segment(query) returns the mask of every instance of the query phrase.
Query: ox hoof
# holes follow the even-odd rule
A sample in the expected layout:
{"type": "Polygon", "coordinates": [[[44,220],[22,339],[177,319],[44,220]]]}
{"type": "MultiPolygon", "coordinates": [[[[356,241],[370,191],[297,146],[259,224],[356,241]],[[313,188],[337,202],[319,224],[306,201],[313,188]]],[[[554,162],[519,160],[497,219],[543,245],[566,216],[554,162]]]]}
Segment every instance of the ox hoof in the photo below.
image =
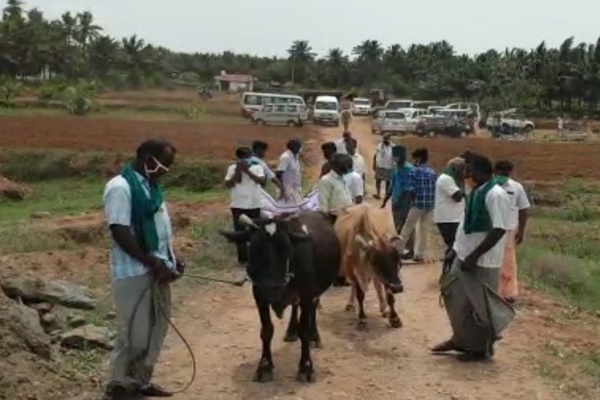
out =
{"type": "Polygon", "coordinates": [[[390,318],[390,311],[382,310],[381,313],[382,318],[390,318]]]}
{"type": "Polygon", "coordinates": [[[308,372],[305,372],[299,371],[296,378],[298,382],[303,383],[313,383],[316,381],[314,373],[312,371],[308,372]]]}
{"type": "Polygon", "coordinates": [[[323,347],[320,339],[314,339],[316,340],[312,340],[311,343],[312,347],[316,349],[321,349],[323,347]]]}
{"type": "Polygon", "coordinates": [[[273,371],[271,370],[256,370],[254,378],[254,382],[265,383],[273,381],[273,371]]]}
{"type": "Polygon", "coordinates": [[[366,331],[367,329],[367,321],[365,320],[359,320],[357,323],[357,329],[360,331],[366,331]]]}
{"type": "Polygon", "coordinates": [[[390,320],[389,321],[392,328],[397,329],[402,328],[403,324],[400,318],[398,317],[394,318],[390,318],[390,320]]]}
{"type": "Polygon", "coordinates": [[[347,304],[345,308],[346,311],[349,312],[354,312],[356,308],[355,307],[353,304],[347,304]]]}
{"type": "Polygon", "coordinates": [[[295,342],[299,340],[299,337],[297,333],[287,332],[285,336],[284,337],[284,342],[286,342],[290,343],[295,342]]]}

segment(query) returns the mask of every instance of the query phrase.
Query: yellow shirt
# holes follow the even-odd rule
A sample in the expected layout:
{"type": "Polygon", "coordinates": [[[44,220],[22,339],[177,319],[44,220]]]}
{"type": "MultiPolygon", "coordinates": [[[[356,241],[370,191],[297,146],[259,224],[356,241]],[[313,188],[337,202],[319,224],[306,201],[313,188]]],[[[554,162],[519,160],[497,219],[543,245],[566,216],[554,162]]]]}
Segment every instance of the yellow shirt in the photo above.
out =
{"type": "Polygon", "coordinates": [[[319,211],[330,213],[336,211],[338,211],[353,204],[353,200],[343,177],[332,171],[321,178],[318,185],[319,201],[319,211]]]}

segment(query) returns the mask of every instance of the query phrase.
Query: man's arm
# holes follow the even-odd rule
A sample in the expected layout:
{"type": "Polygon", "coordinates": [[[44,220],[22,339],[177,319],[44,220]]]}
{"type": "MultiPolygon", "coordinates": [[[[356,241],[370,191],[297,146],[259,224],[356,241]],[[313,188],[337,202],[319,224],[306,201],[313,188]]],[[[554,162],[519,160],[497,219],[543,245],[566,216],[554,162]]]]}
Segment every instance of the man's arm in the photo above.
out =
{"type": "Polygon", "coordinates": [[[241,182],[241,170],[235,166],[230,166],[228,169],[225,179],[225,186],[228,188],[233,188],[236,184],[241,182]]]}
{"type": "Polygon", "coordinates": [[[385,207],[390,199],[391,198],[394,186],[394,179],[391,179],[390,183],[388,186],[381,208],[385,208],[385,207]]]}
{"type": "Polygon", "coordinates": [[[518,215],[518,230],[515,237],[516,243],[519,244],[523,241],[526,227],[528,219],[528,210],[531,206],[526,193],[522,186],[521,186],[517,192],[517,198],[516,205],[519,210],[518,215]]]}
{"type": "Polygon", "coordinates": [[[131,196],[127,189],[123,187],[114,187],[107,190],[104,199],[105,216],[115,243],[127,254],[141,263],[152,271],[159,280],[166,279],[173,276],[172,271],[160,260],[145,253],[141,248],[136,238],[131,231],[131,196]]]}
{"type": "Polygon", "coordinates": [[[326,180],[321,180],[318,185],[319,203],[319,210],[327,213],[331,211],[330,205],[331,203],[332,191],[331,186],[326,180]]]}
{"type": "Polygon", "coordinates": [[[255,165],[245,169],[243,172],[249,176],[251,180],[260,185],[263,186],[266,184],[266,180],[263,167],[259,165],[255,165]]]}
{"type": "Polygon", "coordinates": [[[458,203],[462,201],[464,197],[464,193],[458,186],[452,177],[444,174],[438,180],[438,184],[441,190],[447,195],[452,198],[452,200],[458,203]]]}

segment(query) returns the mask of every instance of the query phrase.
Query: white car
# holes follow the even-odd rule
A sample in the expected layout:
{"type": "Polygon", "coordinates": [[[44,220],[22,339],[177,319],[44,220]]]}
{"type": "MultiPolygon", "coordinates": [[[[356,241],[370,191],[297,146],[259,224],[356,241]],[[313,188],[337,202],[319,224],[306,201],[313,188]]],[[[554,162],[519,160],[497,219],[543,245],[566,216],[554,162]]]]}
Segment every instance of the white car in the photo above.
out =
{"type": "Polygon", "coordinates": [[[317,124],[330,124],[335,126],[339,126],[340,122],[340,104],[337,98],[333,96],[318,96],[315,100],[313,110],[313,121],[317,124]]]}
{"type": "Polygon", "coordinates": [[[521,129],[526,132],[532,132],[535,128],[534,122],[518,115],[504,115],[506,116],[497,117],[493,116],[488,118],[486,121],[486,128],[491,129],[498,127],[504,127],[512,128],[521,129]]]}
{"type": "Polygon", "coordinates": [[[371,114],[371,104],[369,99],[365,98],[356,98],[353,100],[352,113],[354,115],[367,115],[371,114]]]}
{"type": "Polygon", "coordinates": [[[387,133],[396,134],[403,134],[409,132],[409,125],[403,112],[392,110],[383,110],[378,113],[377,117],[372,120],[372,134],[379,134],[383,135],[387,133]]]}
{"type": "Polygon", "coordinates": [[[306,106],[299,104],[269,104],[264,106],[261,110],[253,113],[251,117],[252,122],[256,124],[269,125],[273,125],[302,126],[308,119],[308,114],[306,106]]]}
{"type": "Polygon", "coordinates": [[[409,132],[415,132],[417,124],[422,116],[427,115],[428,111],[425,109],[411,108],[402,109],[398,110],[405,115],[407,127],[409,132]]]}
{"type": "Polygon", "coordinates": [[[395,100],[390,100],[385,104],[384,108],[388,110],[396,110],[400,109],[409,108],[413,105],[413,100],[407,99],[393,99],[395,100]]]}

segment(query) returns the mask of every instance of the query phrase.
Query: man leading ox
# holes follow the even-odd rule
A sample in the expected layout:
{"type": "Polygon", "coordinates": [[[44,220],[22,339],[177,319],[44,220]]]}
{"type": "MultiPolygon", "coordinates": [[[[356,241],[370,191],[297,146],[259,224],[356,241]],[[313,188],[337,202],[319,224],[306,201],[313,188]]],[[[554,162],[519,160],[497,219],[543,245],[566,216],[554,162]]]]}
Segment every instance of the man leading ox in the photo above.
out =
{"type": "Polygon", "coordinates": [[[468,163],[475,186],[467,198],[465,215],[457,230],[453,251],[446,257],[454,257],[450,270],[444,272],[440,280],[442,295],[454,334],[451,339],[434,347],[433,352],[457,351],[462,353],[459,358],[464,361],[481,361],[490,359],[494,354],[494,343],[503,329],[508,325],[514,316],[514,311],[497,293],[504,253],[505,234],[508,228],[510,202],[507,194],[497,183],[493,176],[492,164],[486,157],[472,153],[468,163]]]}

